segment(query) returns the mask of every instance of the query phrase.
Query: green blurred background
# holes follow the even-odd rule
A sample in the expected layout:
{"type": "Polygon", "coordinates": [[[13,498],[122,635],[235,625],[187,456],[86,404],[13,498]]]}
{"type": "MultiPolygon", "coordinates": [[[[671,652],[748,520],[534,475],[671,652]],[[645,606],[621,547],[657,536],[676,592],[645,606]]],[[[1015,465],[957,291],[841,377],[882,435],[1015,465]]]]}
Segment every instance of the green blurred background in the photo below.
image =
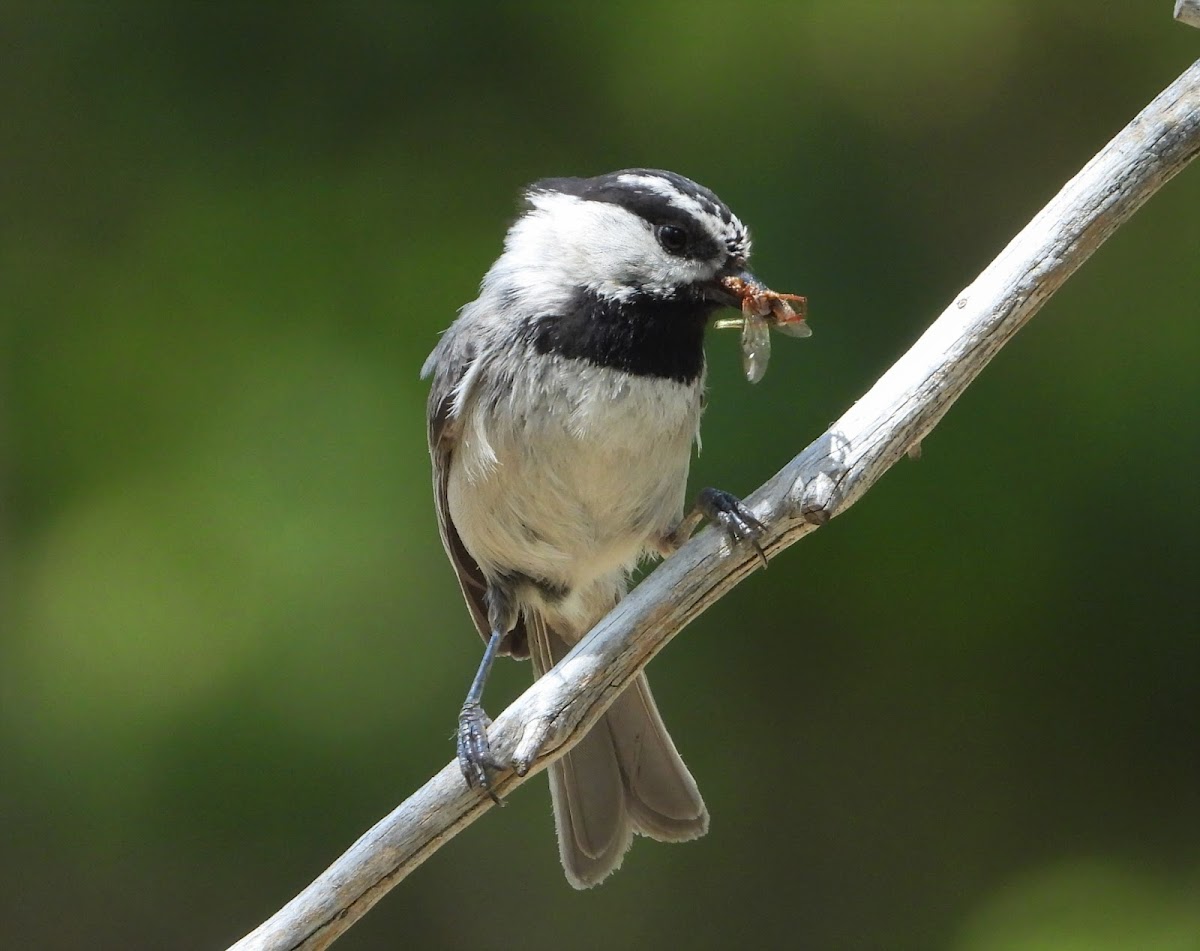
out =
{"type": "MultiPolygon", "coordinates": [[[[113,0],[105,4],[6,3],[0,10],[0,567],[0,916],[7,948],[219,949],[257,924],[451,757],[454,718],[481,651],[440,546],[430,500],[420,362],[495,256],[519,186],[538,177],[647,165],[676,169],[714,188],[753,227],[763,279],[810,297],[813,339],[777,342],[770,375],[756,388],[741,379],[735,334],[710,340],[711,402],[695,482],[748,492],[855,400],[1070,175],[1200,53],[1200,33],[1172,22],[1169,0],[1104,6],[1072,0],[568,4],[200,4],[113,0]]],[[[1200,169],[1191,168],[1119,232],[994,362],[927,442],[922,462],[902,464],[854,509],[738,588],[679,637],[652,667],[657,697],[714,816],[709,837],[683,847],[637,842],[618,876],[591,893],[572,892],[560,874],[545,783],[538,779],[441,850],[340,942],[346,949],[772,947],[994,951],[1200,949],[1200,641],[1197,637],[1200,169]]],[[[528,666],[504,663],[488,695],[494,713],[528,683],[528,666]]]]}

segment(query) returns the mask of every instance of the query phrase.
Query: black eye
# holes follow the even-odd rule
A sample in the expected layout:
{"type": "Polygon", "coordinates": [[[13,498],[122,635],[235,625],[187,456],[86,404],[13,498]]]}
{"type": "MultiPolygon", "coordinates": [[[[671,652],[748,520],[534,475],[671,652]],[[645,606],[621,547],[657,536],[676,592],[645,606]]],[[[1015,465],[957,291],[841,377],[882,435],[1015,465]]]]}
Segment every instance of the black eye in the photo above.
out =
{"type": "Polygon", "coordinates": [[[688,235],[684,229],[673,225],[659,225],[656,230],[657,240],[664,250],[673,255],[682,255],[688,246],[688,235]]]}

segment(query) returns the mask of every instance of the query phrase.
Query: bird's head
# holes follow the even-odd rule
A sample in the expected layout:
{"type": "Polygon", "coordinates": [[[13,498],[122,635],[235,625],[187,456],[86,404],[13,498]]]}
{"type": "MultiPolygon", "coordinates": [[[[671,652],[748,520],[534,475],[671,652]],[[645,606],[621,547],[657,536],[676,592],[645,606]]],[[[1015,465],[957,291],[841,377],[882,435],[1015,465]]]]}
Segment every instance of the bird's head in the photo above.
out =
{"type": "Polygon", "coordinates": [[[674,172],[648,169],[628,169],[589,178],[551,178],[534,183],[524,191],[524,210],[510,229],[498,266],[507,278],[519,275],[518,289],[531,298],[557,299],[582,293],[632,306],[641,300],[690,300],[707,314],[719,306],[738,304],[719,281],[734,274],[754,281],[744,270],[752,248],[747,228],[712,191],[674,172]]]}

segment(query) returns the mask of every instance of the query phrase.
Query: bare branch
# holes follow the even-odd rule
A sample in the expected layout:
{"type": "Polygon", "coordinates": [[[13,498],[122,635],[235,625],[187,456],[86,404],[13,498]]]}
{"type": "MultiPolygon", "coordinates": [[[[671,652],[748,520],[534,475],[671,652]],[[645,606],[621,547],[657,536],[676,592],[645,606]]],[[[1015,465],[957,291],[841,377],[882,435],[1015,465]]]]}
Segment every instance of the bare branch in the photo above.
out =
{"type": "MultiPolygon", "coordinates": [[[[763,547],[771,557],[851,506],[899,459],[914,449],[989,361],[1105,239],[1200,151],[1200,65],[1198,61],[1149,105],[1062,189],[866,394],[833,425],[747,500],[769,528],[763,547]]],[[[562,755],[582,736],[636,673],[688,623],[753,570],[756,560],[749,552],[728,553],[720,534],[709,530],[691,541],[625,598],[559,665],[530,688],[498,718],[489,732],[495,752],[529,768],[524,777],[511,772],[500,779],[498,789],[504,795],[562,755]]],[[[312,884],[264,924],[233,947],[233,951],[325,948],[425,859],[492,806],[487,796],[467,789],[453,761],[398,808],[370,830],[312,884]]]]}

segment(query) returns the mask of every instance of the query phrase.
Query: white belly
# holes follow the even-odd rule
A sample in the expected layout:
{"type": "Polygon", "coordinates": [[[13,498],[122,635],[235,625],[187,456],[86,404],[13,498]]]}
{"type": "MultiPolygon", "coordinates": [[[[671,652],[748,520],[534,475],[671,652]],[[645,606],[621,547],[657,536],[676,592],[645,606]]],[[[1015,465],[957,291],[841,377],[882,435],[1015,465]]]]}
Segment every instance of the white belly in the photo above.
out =
{"type": "Polygon", "coordinates": [[[651,541],[669,529],[682,517],[692,442],[698,430],[701,385],[630,376],[614,370],[558,360],[534,363],[505,391],[481,381],[463,405],[461,437],[452,460],[447,499],[451,517],[468,551],[488,575],[517,572],[576,591],[630,571],[651,541]]]}

